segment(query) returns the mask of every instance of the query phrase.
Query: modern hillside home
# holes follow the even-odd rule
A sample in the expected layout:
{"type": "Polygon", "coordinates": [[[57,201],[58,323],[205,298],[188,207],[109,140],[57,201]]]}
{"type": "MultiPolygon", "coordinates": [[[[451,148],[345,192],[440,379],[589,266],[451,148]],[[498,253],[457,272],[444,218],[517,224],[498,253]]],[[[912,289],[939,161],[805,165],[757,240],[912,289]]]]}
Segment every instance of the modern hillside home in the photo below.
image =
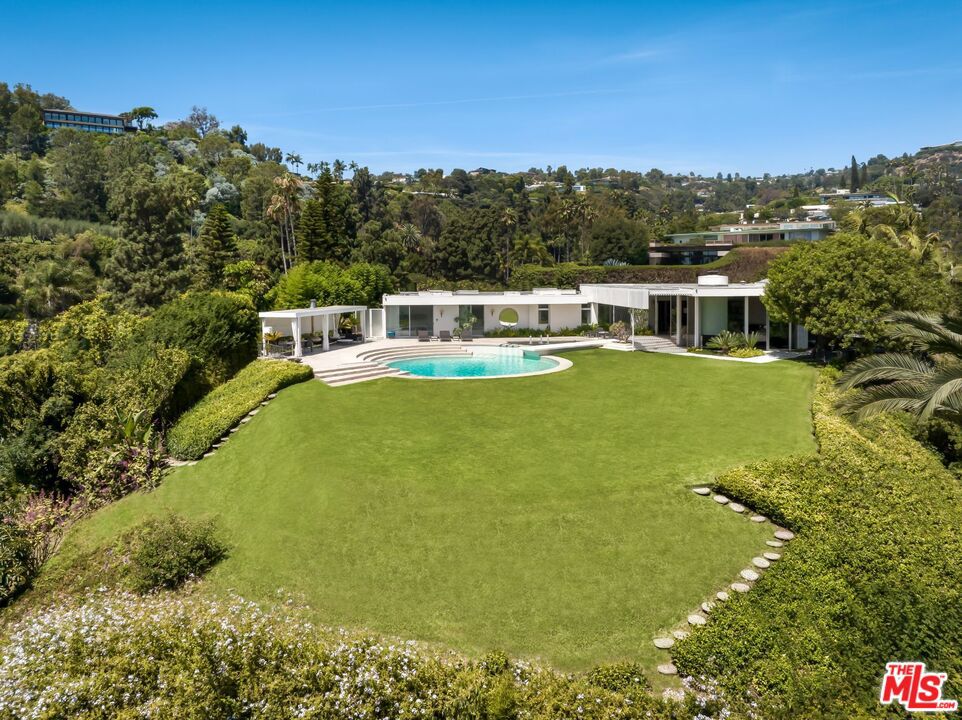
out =
{"type": "Polygon", "coordinates": [[[836,230],[836,223],[831,220],[812,222],[743,223],[716,226],[707,231],[669,234],[663,239],[650,243],[649,254],[651,264],[688,265],[703,264],[714,261],[731,251],[735,246],[765,242],[806,241],[822,240],[836,230]]]}
{"type": "Polygon", "coordinates": [[[670,339],[677,345],[701,347],[709,339],[723,330],[758,333],[765,348],[801,349],[808,346],[808,335],[804,328],[771,321],[761,300],[767,281],[752,283],[730,283],[727,275],[705,274],[694,283],[674,284],[582,284],[577,291],[542,288],[527,291],[482,292],[476,291],[426,291],[384,295],[383,300],[383,320],[373,321],[372,326],[383,327],[386,338],[416,337],[421,330],[434,337],[444,332],[453,334],[456,328],[470,327],[475,337],[507,327],[545,331],[572,330],[573,335],[580,326],[623,321],[631,327],[633,335],[650,333],[670,339]]]}
{"type": "Polygon", "coordinates": [[[127,122],[120,116],[61,109],[44,109],[42,116],[44,125],[50,129],[67,128],[83,131],[114,135],[119,135],[129,130],[127,122]]]}

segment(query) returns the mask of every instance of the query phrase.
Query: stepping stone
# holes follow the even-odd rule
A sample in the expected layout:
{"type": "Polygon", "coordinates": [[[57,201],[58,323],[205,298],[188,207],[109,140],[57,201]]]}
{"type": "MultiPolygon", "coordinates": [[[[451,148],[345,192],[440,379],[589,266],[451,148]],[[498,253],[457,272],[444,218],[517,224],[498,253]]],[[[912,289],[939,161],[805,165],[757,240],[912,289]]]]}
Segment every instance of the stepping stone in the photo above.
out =
{"type": "Polygon", "coordinates": [[[693,626],[701,626],[706,624],[706,619],[704,616],[697,614],[690,614],[687,619],[688,623],[693,626]]]}
{"type": "Polygon", "coordinates": [[[212,447],[213,449],[217,449],[221,447],[224,444],[220,442],[213,444],[212,447]]]}
{"type": "Polygon", "coordinates": [[[754,566],[761,569],[765,569],[769,568],[771,564],[766,558],[762,557],[754,557],[751,561],[754,566]]]}
{"type": "Polygon", "coordinates": [[[207,458],[212,456],[215,454],[212,450],[211,452],[205,453],[203,456],[203,458],[207,458]]]}
{"type": "Polygon", "coordinates": [[[714,495],[712,499],[717,503],[724,505],[729,503],[729,499],[722,495],[714,495]]]}
{"type": "Polygon", "coordinates": [[[277,395],[276,393],[272,393],[267,396],[267,397],[269,400],[277,397],[277,395]]]}
{"type": "Polygon", "coordinates": [[[676,675],[677,671],[676,667],[671,663],[664,664],[657,665],[657,670],[660,674],[667,675],[676,675]]]}
{"type": "Polygon", "coordinates": [[[704,613],[709,614],[714,608],[714,603],[710,602],[711,601],[706,601],[701,604],[701,608],[704,613]]]}
{"type": "Polygon", "coordinates": [[[684,630],[676,630],[671,633],[678,640],[684,640],[690,634],[684,630]]]}
{"type": "Polygon", "coordinates": [[[221,442],[225,442],[229,440],[229,435],[226,435],[220,438],[220,440],[221,442]]]}
{"type": "Polygon", "coordinates": [[[737,513],[743,513],[746,507],[738,503],[731,503],[729,506],[731,510],[737,513]]]}
{"type": "Polygon", "coordinates": [[[198,461],[195,460],[187,463],[188,466],[192,466],[196,465],[198,461]]]}
{"type": "Polygon", "coordinates": [[[697,487],[692,489],[693,492],[701,496],[706,496],[710,494],[710,489],[706,487],[697,487]]]}
{"type": "Polygon", "coordinates": [[[266,406],[268,405],[268,401],[265,400],[260,403],[261,406],[266,406]]]}
{"type": "Polygon", "coordinates": [[[750,518],[752,522],[758,523],[762,523],[766,521],[767,519],[765,516],[761,515],[754,515],[750,518]]]}
{"type": "Polygon", "coordinates": [[[251,419],[250,417],[245,417],[240,421],[243,425],[244,424],[248,423],[251,419]]]}
{"type": "Polygon", "coordinates": [[[239,427],[234,427],[229,431],[231,434],[236,433],[239,429],[239,427]]]}
{"type": "Polygon", "coordinates": [[[779,529],[775,531],[774,535],[778,540],[787,541],[794,539],[795,535],[792,531],[785,529],[779,529]]]}
{"type": "Polygon", "coordinates": [[[750,586],[744,583],[736,582],[731,585],[731,588],[737,592],[742,593],[746,593],[750,590],[750,586]]]}
{"type": "Polygon", "coordinates": [[[765,544],[771,547],[780,548],[784,546],[784,543],[780,541],[776,540],[768,540],[765,544]]]}
{"type": "Polygon", "coordinates": [[[670,637],[660,637],[653,640],[654,647],[661,649],[667,649],[671,648],[675,644],[675,640],[670,637]]]}
{"type": "Polygon", "coordinates": [[[248,413],[249,416],[253,416],[257,414],[259,412],[259,408],[255,408],[248,413]]]}
{"type": "Polygon", "coordinates": [[[754,570],[750,568],[746,568],[739,573],[742,578],[748,581],[755,581],[759,579],[760,575],[754,570]]]}
{"type": "Polygon", "coordinates": [[[716,597],[718,600],[723,602],[728,600],[730,596],[729,595],[728,593],[724,591],[719,591],[721,592],[716,593],[716,597]]]}
{"type": "Polygon", "coordinates": [[[774,552],[766,552],[762,554],[764,558],[770,561],[776,561],[781,558],[781,554],[774,552]]]}

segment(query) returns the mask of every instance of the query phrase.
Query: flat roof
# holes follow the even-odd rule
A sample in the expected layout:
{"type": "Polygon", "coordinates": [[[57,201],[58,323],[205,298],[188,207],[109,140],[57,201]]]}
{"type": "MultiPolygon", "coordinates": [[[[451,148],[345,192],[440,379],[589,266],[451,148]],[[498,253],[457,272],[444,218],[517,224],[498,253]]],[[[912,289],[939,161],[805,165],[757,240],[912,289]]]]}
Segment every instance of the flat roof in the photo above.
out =
{"type": "Polygon", "coordinates": [[[68,113],[100,117],[104,117],[123,120],[122,116],[96,112],[75,110],[71,109],[51,108],[44,108],[42,112],[68,113]]]}
{"type": "Polygon", "coordinates": [[[537,288],[530,291],[475,291],[467,290],[449,291],[433,290],[390,294],[384,295],[382,303],[386,306],[413,305],[465,305],[478,304],[497,305],[584,304],[584,298],[576,289],[537,288]]]}
{"type": "Polygon", "coordinates": [[[301,308],[260,312],[258,317],[269,319],[298,319],[304,317],[320,316],[362,311],[367,310],[367,306],[357,305],[340,305],[336,306],[327,306],[311,308],[301,308]]]}

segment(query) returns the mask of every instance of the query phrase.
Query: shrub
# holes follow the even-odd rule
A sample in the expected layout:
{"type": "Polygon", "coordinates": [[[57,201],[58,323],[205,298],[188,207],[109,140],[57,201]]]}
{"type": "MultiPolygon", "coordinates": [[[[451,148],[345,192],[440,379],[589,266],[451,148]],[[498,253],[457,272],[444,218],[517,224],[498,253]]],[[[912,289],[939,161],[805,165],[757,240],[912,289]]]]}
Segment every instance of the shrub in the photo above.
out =
{"type": "Polygon", "coordinates": [[[434,654],[409,643],[382,643],[372,637],[318,631],[300,620],[296,610],[281,609],[268,613],[236,597],[225,603],[171,593],[146,595],[98,593],[81,600],[32,613],[11,627],[0,649],[0,707],[5,717],[156,717],[199,718],[255,717],[270,720],[295,717],[337,720],[353,718],[501,718],[615,720],[725,717],[715,701],[694,694],[679,703],[640,693],[629,694],[592,684],[582,676],[567,675],[521,663],[494,677],[478,664],[450,654],[434,654]]]}
{"type": "Polygon", "coordinates": [[[215,389],[181,417],[168,433],[166,439],[167,450],[175,457],[182,459],[198,459],[220,437],[236,424],[270,394],[282,388],[312,378],[312,372],[308,366],[283,360],[257,360],[246,366],[231,380],[215,389]]]}
{"type": "Polygon", "coordinates": [[[202,575],[226,555],[226,547],[216,538],[212,522],[193,521],[171,513],[165,517],[148,519],[125,535],[121,541],[121,547],[128,547],[128,559],[122,573],[132,590],[141,593],[162,589],[172,589],[180,586],[189,579],[202,575]]]}
{"type": "Polygon", "coordinates": [[[758,463],[727,472],[716,481],[719,490],[800,533],[777,562],[746,596],[737,595],[714,610],[708,624],[675,647],[674,660],[683,674],[715,677],[728,695],[759,705],[753,714],[763,717],[877,717],[878,682],[885,662],[903,658],[923,661],[936,671],[948,673],[945,697],[962,695],[962,531],[962,487],[933,454],[911,438],[903,422],[883,416],[857,428],[836,414],[832,371],[824,372],[812,406],[819,454],[758,463]]]}
{"type": "Polygon", "coordinates": [[[727,330],[723,330],[714,336],[706,343],[706,347],[713,350],[716,350],[722,354],[726,355],[739,346],[739,341],[738,334],[727,330]]]}
{"type": "Polygon", "coordinates": [[[29,540],[25,532],[9,518],[0,518],[0,606],[12,597],[28,583],[34,572],[31,560],[31,548],[29,540]]]}
{"type": "Polygon", "coordinates": [[[592,685],[616,692],[634,693],[640,690],[650,690],[650,685],[640,665],[632,662],[622,662],[597,666],[587,674],[587,681],[592,685]]]}
{"type": "Polygon", "coordinates": [[[764,355],[763,351],[757,348],[751,347],[737,347],[729,351],[728,355],[731,357],[742,358],[750,358],[764,355]]]}
{"type": "Polygon", "coordinates": [[[627,342],[630,336],[630,329],[628,325],[620,320],[611,324],[609,328],[610,333],[615,337],[615,339],[621,342],[627,342]]]}
{"type": "Polygon", "coordinates": [[[249,297],[238,294],[213,292],[209,293],[190,293],[163,306],[149,319],[131,351],[136,357],[138,348],[152,344],[184,350],[191,356],[191,367],[178,386],[170,412],[175,417],[216,386],[228,380],[240,369],[256,357],[259,326],[257,315],[249,297]]]}

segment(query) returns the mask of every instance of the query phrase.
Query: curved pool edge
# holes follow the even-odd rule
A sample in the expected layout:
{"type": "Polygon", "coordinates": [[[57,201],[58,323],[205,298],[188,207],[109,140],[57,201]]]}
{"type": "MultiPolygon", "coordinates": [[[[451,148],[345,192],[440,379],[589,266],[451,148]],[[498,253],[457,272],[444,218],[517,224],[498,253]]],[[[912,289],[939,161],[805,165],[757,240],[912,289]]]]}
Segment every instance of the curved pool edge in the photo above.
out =
{"type": "MultiPolygon", "coordinates": [[[[448,381],[452,380],[457,381],[466,380],[470,381],[479,380],[501,380],[546,375],[569,369],[573,364],[570,360],[555,355],[542,355],[541,358],[550,359],[557,364],[553,367],[538,371],[500,375],[458,376],[427,376],[408,373],[396,377],[404,379],[448,381]]],[[[433,356],[426,352],[422,357],[428,358],[433,356]]],[[[385,363],[388,367],[392,367],[389,363],[385,363]]]]}

